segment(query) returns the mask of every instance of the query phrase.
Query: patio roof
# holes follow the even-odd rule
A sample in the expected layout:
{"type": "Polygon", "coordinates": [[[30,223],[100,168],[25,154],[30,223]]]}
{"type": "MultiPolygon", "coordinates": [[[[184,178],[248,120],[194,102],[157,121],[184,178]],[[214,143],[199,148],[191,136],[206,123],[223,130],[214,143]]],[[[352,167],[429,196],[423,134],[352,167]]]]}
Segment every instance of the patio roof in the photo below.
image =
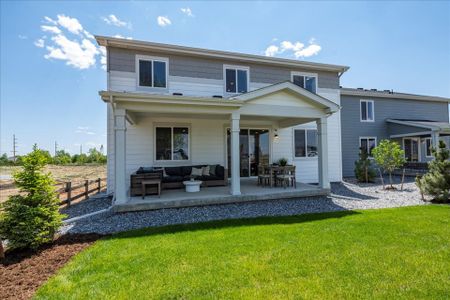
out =
{"type": "Polygon", "coordinates": [[[450,123],[446,122],[441,122],[426,120],[419,120],[397,119],[387,119],[386,121],[390,128],[390,137],[393,138],[412,136],[430,135],[432,132],[436,132],[440,134],[450,134],[450,123]]]}

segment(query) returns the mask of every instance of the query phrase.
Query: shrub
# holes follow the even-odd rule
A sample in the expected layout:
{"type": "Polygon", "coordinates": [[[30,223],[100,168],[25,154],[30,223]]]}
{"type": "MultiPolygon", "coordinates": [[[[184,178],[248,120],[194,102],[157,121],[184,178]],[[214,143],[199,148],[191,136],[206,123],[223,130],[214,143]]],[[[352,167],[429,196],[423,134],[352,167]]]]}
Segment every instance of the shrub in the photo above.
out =
{"type": "Polygon", "coordinates": [[[404,152],[401,148],[399,144],[393,141],[386,140],[382,140],[377,147],[375,147],[372,151],[373,156],[376,162],[383,170],[388,172],[389,174],[390,188],[394,189],[392,182],[392,173],[396,168],[400,168],[405,163],[404,152]]]}
{"type": "Polygon", "coordinates": [[[70,164],[72,159],[70,154],[67,152],[63,150],[60,150],[56,152],[56,154],[53,159],[53,163],[57,165],[65,165],[70,164]]]}
{"type": "Polygon", "coordinates": [[[355,176],[359,182],[367,182],[365,183],[373,182],[376,175],[375,171],[373,168],[367,152],[366,150],[361,148],[360,151],[359,156],[359,160],[355,161],[355,176]]]}
{"type": "Polygon", "coordinates": [[[428,172],[420,179],[416,180],[416,182],[421,191],[426,194],[432,196],[435,202],[449,202],[450,194],[450,160],[449,162],[450,155],[449,151],[443,141],[440,141],[438,149],[432,149],[432,152],[434,159],[428,163],[428,172]]]}
{"type": "Polygon", "coordinates": [[[59,201],[56,195],[53,179],[49,173],[44,173],[43,169],[49,161],[48,155],[34,144],[33,151],[27,155],[22,157],[23,170],[13,175],[16,185],[22,194],[11,196],[2,205],[3,210],[0,216],[0,239],[8,239],[8,245],[12,248],[30,248],[35,249],[44,243],[52,241],[56,232],[61,225],[63,216],[59,212],[59,201]]]}

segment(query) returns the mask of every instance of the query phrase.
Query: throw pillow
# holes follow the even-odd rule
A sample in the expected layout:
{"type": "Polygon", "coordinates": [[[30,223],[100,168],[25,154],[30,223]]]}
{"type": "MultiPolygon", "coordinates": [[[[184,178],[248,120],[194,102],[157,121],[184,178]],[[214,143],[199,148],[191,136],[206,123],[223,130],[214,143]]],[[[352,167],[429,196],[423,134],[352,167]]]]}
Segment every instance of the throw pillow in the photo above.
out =
{"type": "Polygon", "coordinates": [[[211,175],[210,174],[210,166],[206,166],[202,168],[202,175],[207,176],[211,175]]]}
{"type": "Polygon", "coordinates": [[[191,172],[191,176],[202,176],[202,168],[197,168],[193,167],[191,172]]]}
{"type": "Polygon", "coordinates": [[[217,165],[210,165],[209,175],[214,176],[216,176],[216,171],[217,165]]]}

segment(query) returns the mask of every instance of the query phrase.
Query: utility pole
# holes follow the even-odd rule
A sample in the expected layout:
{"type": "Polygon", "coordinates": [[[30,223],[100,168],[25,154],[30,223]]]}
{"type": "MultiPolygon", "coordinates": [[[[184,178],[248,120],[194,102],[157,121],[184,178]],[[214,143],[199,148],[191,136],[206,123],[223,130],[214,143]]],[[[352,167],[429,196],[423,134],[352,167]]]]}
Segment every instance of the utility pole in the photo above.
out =
{"type": "Polygon", "coordinates": [[[17,146],[17,139],[14,133],[13,135],[13,151],[12,149],[13,157],[13,162],[16,162],[17,146]]]}
{"type": "Polygon", "coordinates": [[[82,144],[80,144],[80,156],[82,153],[82,144]]]}
{"type": "Polygon", "coordinates": [[[58,147],[57,141],[55,141],[54,152],[55,152],[54,155],[55,157],[57,155],[58,147]]]}

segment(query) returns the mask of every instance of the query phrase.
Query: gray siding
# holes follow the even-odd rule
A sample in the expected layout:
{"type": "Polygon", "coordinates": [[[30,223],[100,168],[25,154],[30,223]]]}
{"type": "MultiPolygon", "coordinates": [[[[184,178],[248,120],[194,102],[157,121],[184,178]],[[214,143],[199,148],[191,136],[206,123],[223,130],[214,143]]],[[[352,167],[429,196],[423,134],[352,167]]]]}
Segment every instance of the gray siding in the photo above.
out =
{"type": "Polygon", "coordinates": [[[154,52],[148,52],[124,49],[116,48],[109,48],[108,70],[130,72],[135,72],[135,54],[166,57],[169,58],[169,75],[185,77],[191,77],[223,80],[223,64],[241,65],[250,67],[250,81],[252,82],[273,84],[290,80],[291,71],[308,72],[318,73],[318,87],[323,88],[331,88],[335,89],[339,88],[339,79],[337,73],[331,72],[304,70],[296,68],[280,67],[263,64],[247,63],[244,61],[236,61],[176,55],[154,52]]]}
{"type": "MultiPolygon", "coordinates": [[[[359,147],[359,136],[372,136],[377,137],[377,143],[381,140],[389,137],[388,125],[385,119],[427,119],[427,120],[448,122],[448,108],[446,103],[423,101],[404,100],[383,98],[365,98],[358,96],[353,96],[341,95],[341,123],[343,176],[354,176],[354,162],[358,159],[359,147]],[[360,99],[367,99],[374,100],[375,122],[360,122],[360,99]]],[[[426,131],[419,128],[417,131],[426,131]]]]}

